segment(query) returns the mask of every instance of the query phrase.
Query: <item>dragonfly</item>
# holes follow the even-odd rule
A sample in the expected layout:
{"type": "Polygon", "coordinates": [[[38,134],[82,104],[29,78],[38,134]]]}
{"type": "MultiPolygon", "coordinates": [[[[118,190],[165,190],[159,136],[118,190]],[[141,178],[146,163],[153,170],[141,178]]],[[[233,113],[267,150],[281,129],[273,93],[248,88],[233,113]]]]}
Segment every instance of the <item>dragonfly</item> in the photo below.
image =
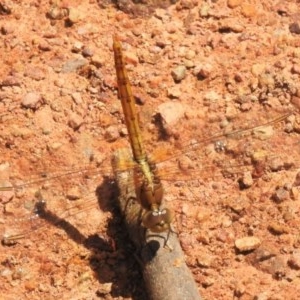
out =
{"type": "MultiPolygon", "coordinates": [[[[253,139],[255,135],[263,136],[265,130],[288,123],[294,112],[289,110],[285,113],[269,117],[265,121],[242,126],[224,133],[219,131],[214,134],[209,132],[187,141],[183,141],[178,149],[167,146],[166,142],[163,147],[158,149],[154,154],[147,156],[138,120],[135,103],[125,64],[121,43],[117,36],[113,36],[113,47],[119,95],[124,113],[124,119],[127,129],[132,152],[133,160],[124,164],[121,171],[129,169],[134,169],[133,184],[137,198],[144,212],[142,216],[141,224],[152,232],[162,232],[169,230],[174,216],[170,209],[164,206],[164,188],[161,181],[186,181],[200,178],[204,181],[212,177],[217,178],[227,176],[236,178],[251,170],[257,173],[262,173],[266,168],[264,167],[266,156],[263,150],[244,155],[245,149],[253,139]],[[201,161],[201,166],[198,162],[194,166],[194,160],[201,161]],[[184,165],[187,157],[188,165],[184,165]],[[235,146],[242,149],[236,150],[235,146]]],[[[84,186],[88,190],[94,190],[90,186],[90,178],[111,173],[111,167],[96,163],[96,166],[79,166],[62,171],[46,172],[36,176],[26,183],[12,182],[2,184],[0,191],[5,192],[12,192],[18,196],[26,190],[38,185],[42,185],[42,192],[46,193],[51,188],[51,182],[55,182],[53,188],[65,178],[72,180],[79,178],[80,188],[84,186]]],[[[40,220],[36,202],[47,201],[38,190],[30,210],[29,224],[28,229],[18,234],[5,234],[4,241],[8,244],[26,236],[33,231],[41,228],[46,225],[33,225],[36,219],[40,220]]],[[[91,194],[85,195],[79,203],[73,206],[59,204],[61,218],[67,218],[81,212],[95,207],[97,201],[93,191],[91,194]]],[[[71,190],[65,191],[62,186],[66,199],[71,201],[77,198],[76,191],[71,190]]],[[[276,158],[276,153],[267,155],[269,160],[276,158]]],[[[18,218],[13,218],[17,222],[18,218]]]]}
{"type": "Polygon", "coordinates": [[[161,181],[156,170],[156,166],[154,162],[150,161],[146,154],[143,143],[141,131],[139,125],[134,99],[129,81],[121,48],[121,44],[115,35],[113,42],[113,46],[119,93],[125,118],[125,122],[128,130],[130,143],[134,160],[137,164],[137,168],[135,168],[135,183],[137,199],[141,205],[146,211],[143,215],[142,222],[145,227],[156,233],[165,231],[166,229],[170,229],[170,225],[172,218],[172,212],[167,208],[161,208],[163,196],[163,189],[161,181]]]}

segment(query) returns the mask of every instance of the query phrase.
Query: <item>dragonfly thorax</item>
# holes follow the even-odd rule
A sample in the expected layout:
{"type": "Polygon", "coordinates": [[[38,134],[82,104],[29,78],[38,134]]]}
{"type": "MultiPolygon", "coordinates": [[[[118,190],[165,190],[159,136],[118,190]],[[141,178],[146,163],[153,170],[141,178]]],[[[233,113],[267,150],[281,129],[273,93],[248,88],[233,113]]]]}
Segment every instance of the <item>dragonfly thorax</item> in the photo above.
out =
{"type": "Polygon", "coordinates": [[[141,161],[139,166],[135,170],[135,186],[137,198],[143,208],[147,210],[151,210],[151,208],[154,204],[156,207],[160,207],[163,197],[163,189],[162,184],[158,176],[155,164],[150,163],[146,160],[142,162],[141,161]]]}
{"type": "Polygon", "coordinates": [[[137,193],[138,200],[143,208],[147,210],[150,210],[153,205],[157,206],[158,207],[161,205],[163,197],[163,188],[161,183],[160,180],[156,180],[151,184],[150,185],[146,179],[145,181],[143,181],[137,193]]]}

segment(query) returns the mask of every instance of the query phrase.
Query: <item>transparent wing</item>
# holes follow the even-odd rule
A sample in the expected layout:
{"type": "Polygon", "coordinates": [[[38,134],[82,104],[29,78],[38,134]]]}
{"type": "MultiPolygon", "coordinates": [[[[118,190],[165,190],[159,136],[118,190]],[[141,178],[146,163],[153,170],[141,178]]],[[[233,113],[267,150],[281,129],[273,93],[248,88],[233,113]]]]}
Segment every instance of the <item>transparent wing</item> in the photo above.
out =
{"type": "MultiPolygon", "coordinates": [[[[219,131],[207,137],[200,134],[204,130],[199,128],[198,136],[194,135],[182,141],[178,140],[173,144],[168,140],[161,142],[158,151],[152,155],[152,159],[158,166],[160,177],[165,183],[166,192],[173,183],[179,188],[178,194],[174,197],[179,198],[185,188],[189,191],[189,199],[185,199],[199,204],[201,200],[201,195],[197,193],[195,187],[200,184],[204,185],[208,183],[212,185],[225,180],[228,184],[235,185],[238,191],[242,186],[237,183],[244,180],[243,175],[250,173],[250,181],[261,177],[271,171],[275,172],[289,167],[295,169],[299,165],[297,161],[291,162],[291,156],[278,157],[277,150],[281,147],[296,147],[295,140],[292,133],[286,133],[286,129],[289,125],[292,114],[269,115],[267,119],[259,116],[258,124],[251,120],[249,124],[242,120],[238,120],[237,125],[238,129],[219,131]]],[[[23,237],[38,229],[45,230],[50,222],[40,217],[46,214],[42,209],[55,214],[57,218],[52,217],[52,222],[57,224],[65,220],[70,219],[82,226],[86,226],[82,221],[82,215],[90,217],[91,211],[96,211],[101,215],[99,208],[104,209],[111,194],[111,185],[101,181],[108,176],[113,177],[109,159],[95,160],[87,159],[85,164],[62,168],[64,159],[64,146],[57,151],[53,151],[42,159],[34,161],[34,167],[27,162],[18,166],[27,174],[28,181],[22,181],[11,174],[5,179],[8,184],[2,183],[2,199],[5,199],[4,215],[8,218],[6,238],[17,233],[17,237],[23,237]],[[11,202],[7,200],[11,196],[16,196],[11,202]],[[10,194],[13,190],[14,195],[10,194]]],[[[126,170],[134,167],[134,163],[127,160],[120,169],[126,170]]],[[[209,127],[205,132],[214,132],[209,127]]]]}

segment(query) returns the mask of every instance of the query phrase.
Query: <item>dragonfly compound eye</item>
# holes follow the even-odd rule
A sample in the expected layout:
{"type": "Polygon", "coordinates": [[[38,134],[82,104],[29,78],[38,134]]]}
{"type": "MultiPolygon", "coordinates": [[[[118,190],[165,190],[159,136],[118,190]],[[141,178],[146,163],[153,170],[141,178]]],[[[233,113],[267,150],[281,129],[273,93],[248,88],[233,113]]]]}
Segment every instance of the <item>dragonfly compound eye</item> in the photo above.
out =
{"type": "Polygon", "coordinates": [[[152,210],[148,211],[143,215],[142,222],[143,226],[147,228],[153,232],[157,232],[157,233],[166,231],[166,230],[170,229],[170,224],[172,221],[173,216],[172,215],[171,211],[167,209],[162,209],[164,210],[157,209],[159,210],[152,210]]]}

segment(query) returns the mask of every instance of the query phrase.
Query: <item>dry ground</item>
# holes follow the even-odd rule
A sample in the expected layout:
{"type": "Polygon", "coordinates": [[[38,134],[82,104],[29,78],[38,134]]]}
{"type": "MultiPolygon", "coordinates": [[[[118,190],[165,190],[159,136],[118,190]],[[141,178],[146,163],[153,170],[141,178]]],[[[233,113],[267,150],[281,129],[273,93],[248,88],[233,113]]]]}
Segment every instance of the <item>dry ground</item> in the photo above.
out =
{"type": "MultiPolygon", "coordinates": [[[[16,189],[1,193],[0,231],[2,235],[22,233],[21,239],[0,245],[0,285],[3,299],[146,299],[140,271],[117,209],[111,202],[115,191],[109,159],[115,149],[128,145],[127,135],[118,98],[112,50],[112,34],[118,34],[126,54],[127,65],[142,123],[147,150],[168,149],[173,158],[159,164],[165,188],[165,202],[175,213],[174,226],[203,299],[298,299],[300,294],[300,206],[298,165],[300,161],[299,148],[299,118],[296,111],[300,104],[300,16],[299,3],[295,1],[243,1],[239,0],[217,1],[149,1],[145,4],[135,4],[130,1],[26,1],[0,1],[0,43],[1,47],[0,90],[1,123],[0,136],[2,185],[12,184],[16,189]],[[271,121],[268,126],[230,136],[230,141],[221,136],[212,141],[196,143],[217,133],[258,126],[271,121]],[[35,205],[38,197],[46,201],[47,212],[38,217],[35,205]],[[296,112],[278,122],[272,121],[292,110],[296,112]],[[240,238],[247,238],[251,245],[237,244],[240,238]],[[178,166],[184,171],[177,174],[178,166]],[[186,148],[193,141],[194,146],[186,148]]],[[[156,153],[158,163],[162,153],[156,153]]]]}

